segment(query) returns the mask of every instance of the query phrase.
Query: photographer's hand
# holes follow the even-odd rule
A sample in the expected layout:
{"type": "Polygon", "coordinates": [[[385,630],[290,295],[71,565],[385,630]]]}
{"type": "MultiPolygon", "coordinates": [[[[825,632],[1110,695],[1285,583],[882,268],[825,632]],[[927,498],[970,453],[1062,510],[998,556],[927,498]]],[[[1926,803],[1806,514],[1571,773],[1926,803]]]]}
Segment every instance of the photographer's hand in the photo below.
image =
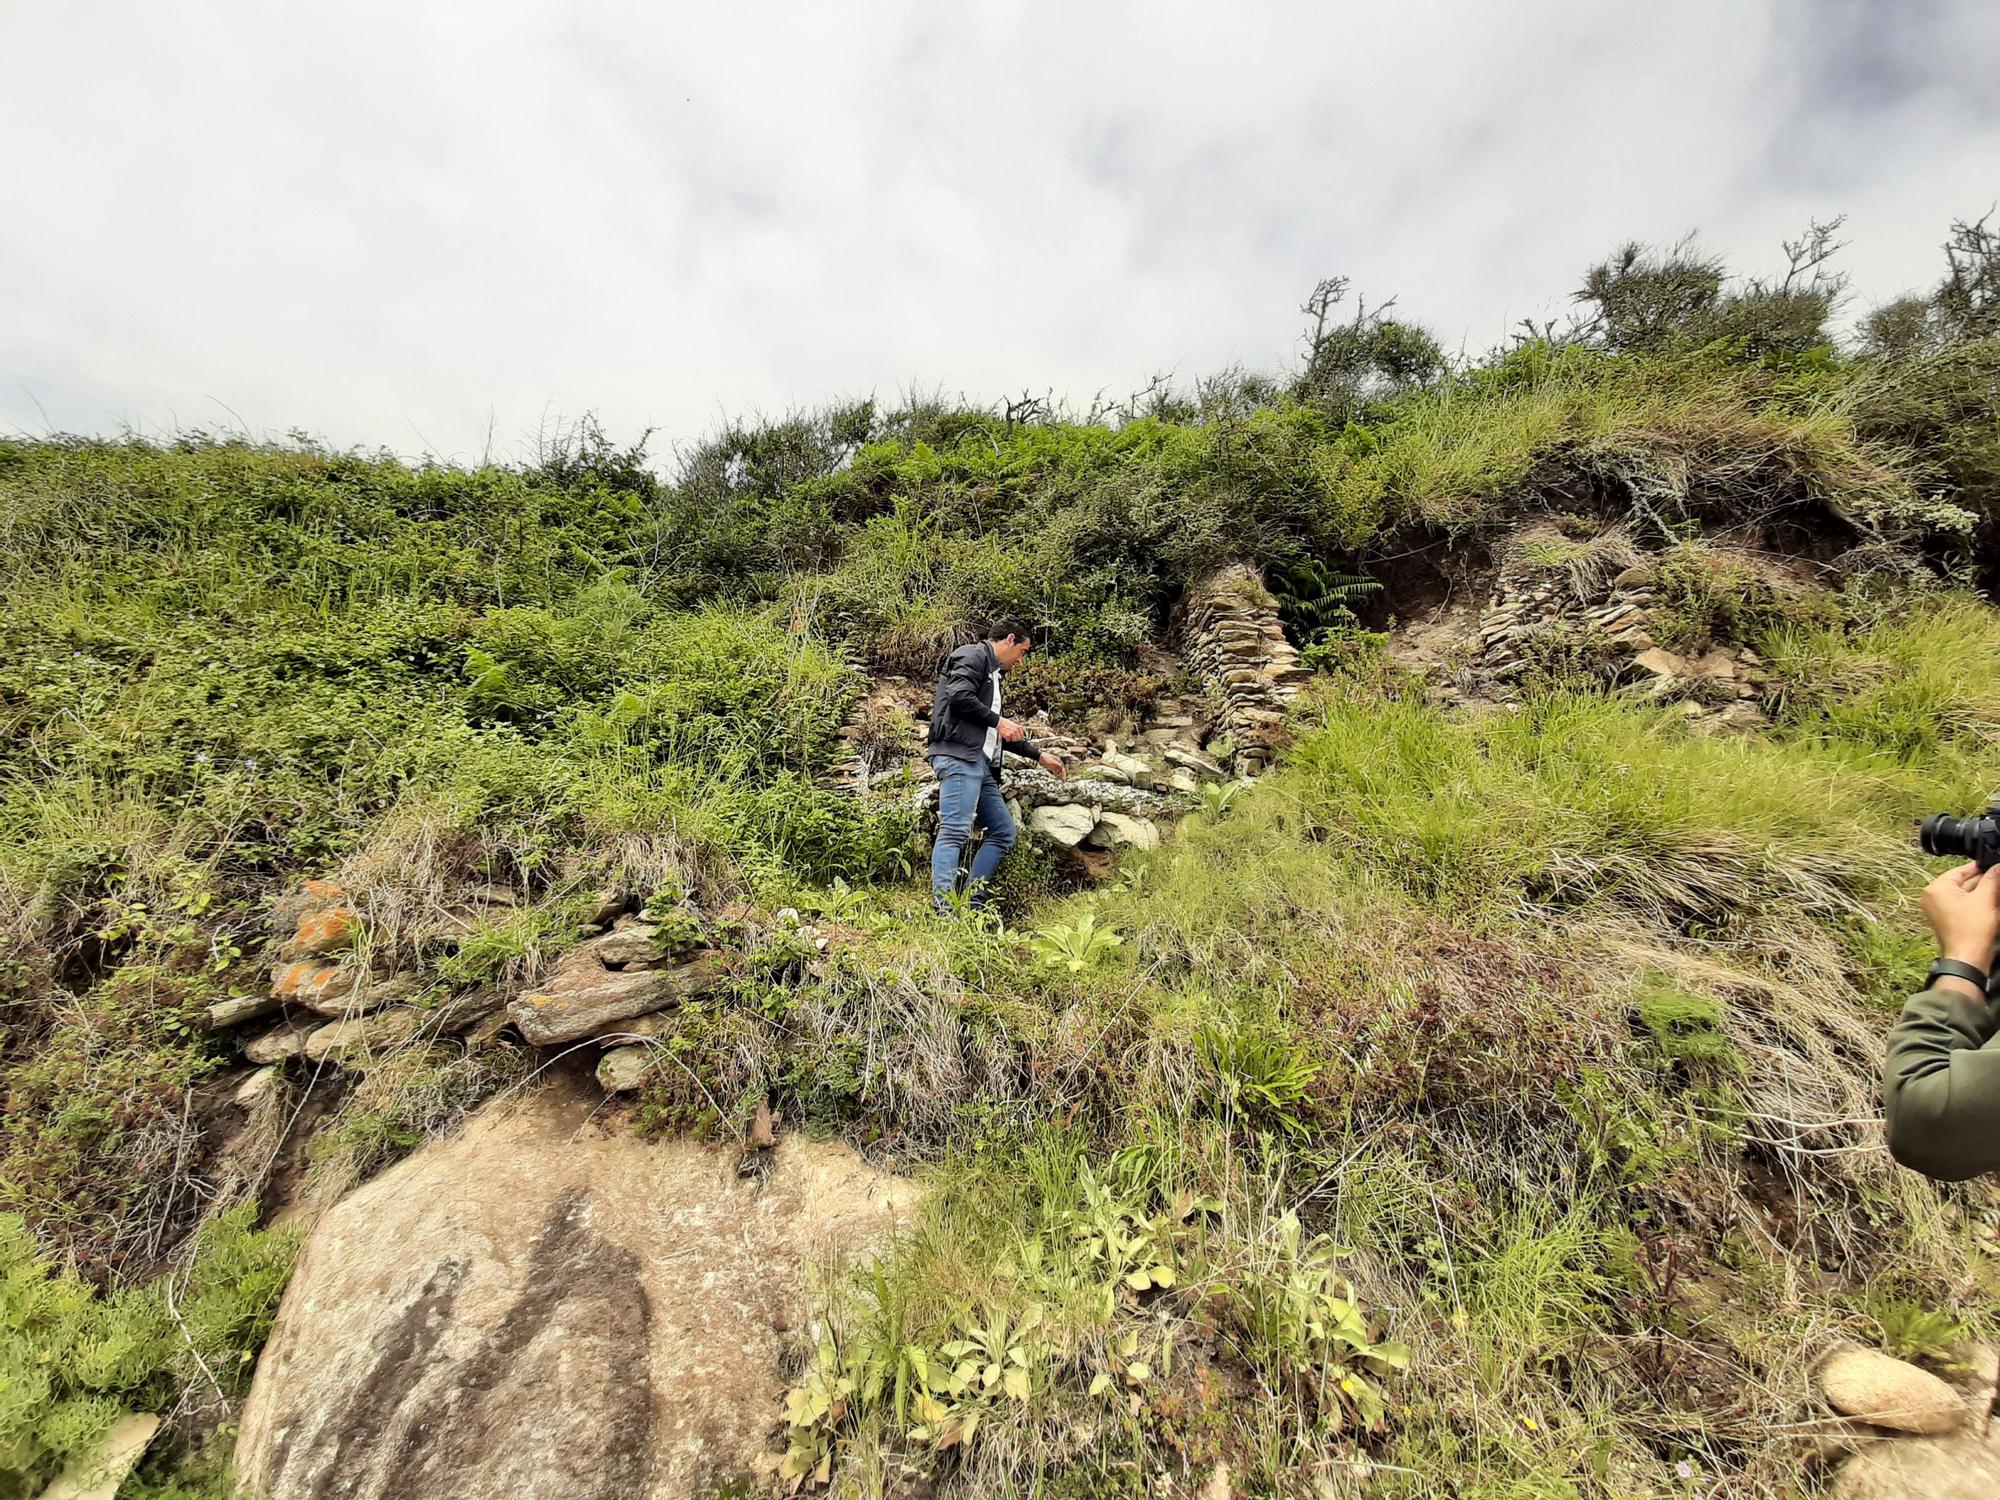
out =
{"type": "MultiPolygon", "coordinates": [[[[1968,862],[1937,877],[1925,889],[1920,906],[1938,941],[1942,957],[1969,963],[1984,971],[1992,967],[1996,942],[2000,940],[2000,865],[1981,873],[1975,863],[1968,862]]],[[[1935,982],[1937,986],[1982,999],[1986,998],[1969,980],[1946,977],[1935,982]]]]}

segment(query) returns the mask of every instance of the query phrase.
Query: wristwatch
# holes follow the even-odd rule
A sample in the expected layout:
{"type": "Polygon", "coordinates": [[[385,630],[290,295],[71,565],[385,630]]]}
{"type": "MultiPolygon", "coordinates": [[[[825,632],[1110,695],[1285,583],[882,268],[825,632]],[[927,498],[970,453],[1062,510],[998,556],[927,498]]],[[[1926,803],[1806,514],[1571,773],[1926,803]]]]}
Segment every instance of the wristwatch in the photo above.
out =
{"type": "Polygon", "coordinates": [[[1941,977],[1953,977],[1975,984],[1983,994],[1988,990],[1989,978],[1987,972],[1965,961],[1947,958],[1939,958],[1932,963],[1927,978],[1929,982],[1934,982],[1941,977]]]}

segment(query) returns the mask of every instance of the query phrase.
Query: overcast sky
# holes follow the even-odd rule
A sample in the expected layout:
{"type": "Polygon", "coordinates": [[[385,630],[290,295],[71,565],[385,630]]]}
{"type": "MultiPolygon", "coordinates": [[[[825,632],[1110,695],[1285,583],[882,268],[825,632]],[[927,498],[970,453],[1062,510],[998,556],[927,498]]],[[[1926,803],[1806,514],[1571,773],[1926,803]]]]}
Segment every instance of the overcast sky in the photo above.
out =
{"type": "Polygon", "coordinates": [[[245,428],[459,459],[518,458],[539,428],[594,410],[616,438],[657,426],[656,456],[732,414],[941,386],[949,393],[1130,391],[1154,372],[1277,367],[1295,357],[1299,303],[1317,277],[1337,273],[1472,352],[1499,342],[1521,316],[1559,310],[1585,265],[1628,237],[1662,241],[1692,230],[1741,270],[1764,269],[1810,217],[1844,213],[1858,306],[1936,282],[1942,231],[2000,198],[2000,5],[1991,0],[1463,0],[1459,3],[1022,4],[676,3],[187,3],[0,0],[0,428],[40,432],[245,428]]]}

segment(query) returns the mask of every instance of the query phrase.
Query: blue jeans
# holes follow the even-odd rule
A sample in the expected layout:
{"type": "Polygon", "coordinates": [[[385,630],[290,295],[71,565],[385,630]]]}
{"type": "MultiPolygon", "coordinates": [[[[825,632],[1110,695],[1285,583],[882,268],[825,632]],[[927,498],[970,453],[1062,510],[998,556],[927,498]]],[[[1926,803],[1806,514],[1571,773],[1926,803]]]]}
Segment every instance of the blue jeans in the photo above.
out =
{"type": "Polygon", "coordinates": [[[935,754],[929,761],[940,782],[939,827],[931,861],[934,904],[941,915],[954,891],[962,857],[975,825],[985,830],[984,840],[972,863],[967,886],[968,900],[977,909],[986,904],[986,883],[1017,840],[1016,828],[994,770],[985,762],[970,763],[935,754]]]}

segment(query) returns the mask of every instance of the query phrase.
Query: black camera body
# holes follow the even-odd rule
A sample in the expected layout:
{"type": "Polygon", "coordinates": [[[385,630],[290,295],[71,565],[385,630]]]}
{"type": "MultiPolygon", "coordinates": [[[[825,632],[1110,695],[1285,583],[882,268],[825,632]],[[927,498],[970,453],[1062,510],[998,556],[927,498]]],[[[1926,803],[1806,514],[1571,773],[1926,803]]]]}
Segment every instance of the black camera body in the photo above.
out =
{"type": "Polygon", "coordinates": [[[1919,826],[1919,844],[1925,854],[1972,860],[1983,871],[2000,863],[2000,798],[1996,798],[1984,813],[1974,817],[1960,818],[1940,813],[1924,819],[1919,826]]]}

